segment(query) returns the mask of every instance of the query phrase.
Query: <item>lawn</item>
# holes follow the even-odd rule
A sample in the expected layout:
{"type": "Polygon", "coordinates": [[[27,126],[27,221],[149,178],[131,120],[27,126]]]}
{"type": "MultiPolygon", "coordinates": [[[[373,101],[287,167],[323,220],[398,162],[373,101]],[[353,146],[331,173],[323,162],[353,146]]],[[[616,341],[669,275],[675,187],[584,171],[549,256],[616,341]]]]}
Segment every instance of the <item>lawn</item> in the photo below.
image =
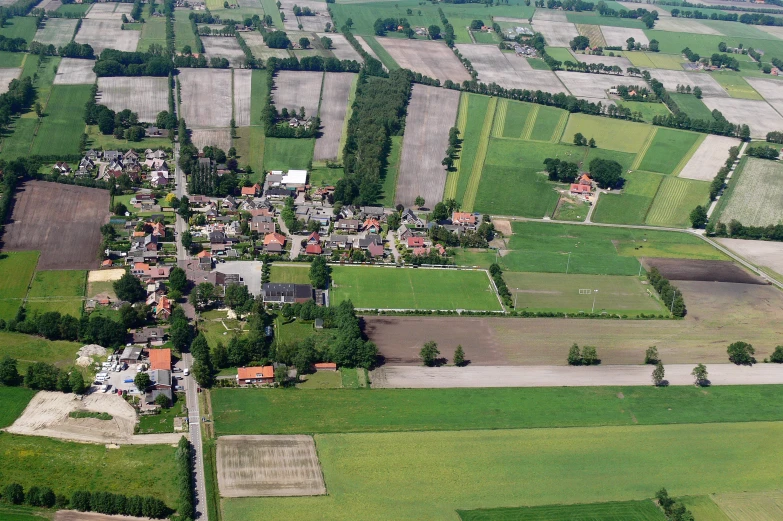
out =
{"type": "Polygon", "coordinates": [[[486,250],[458,248],[454,250],[454,260],[456,264],[460,266],[479,267],[487,270],[491,264],[496,262],[497,254],[495,250],[486,250]]]}
{"type": "Polygon", "coordinates": [[[586,520],[615,521],[665,521],[666,517],[661,509],[651,500],[614,502],[586,504],[564,505],[552,505],[533,507],[482,509],[463,511],[458,511],[461,521],[563,521],[586,520]]]}
{"type": "Polygon", "coordinates": [[[659,314],[664,312],[659,301],[637,277],[548,273],[529,273],[505,272],[504,279],[512,294],[517,310],[577,313],[602,312],[633,316],[642,313],[652,313],[659,314]]]}
{"type": "Polygon", "coordinates": [[[381,192],[382,196],[378,202],[383,205],[389,207],[393,206],[395,197],[397,180],[399,171],[399,163],[401,155],[402,145],[402,136],[393,136],[390,138],[391,144],[390,151],[387,160],[387,166],[384,170],[381,192]]]}
{"type": "Polygon", "coordinates": [[[281,283],[310,284],[309,271],[309,265],[305,264],[299,265],[286,265],[272,264],[270,272],[270,282],[281,283]]]}
{"type": "Polygon", "coordinates": [[[11,425],[21,414],[37,391],[22,387],[12,387],[0,386],[0,402],[3,406],[0,410],[0,428],[5,428],[11,425]]]}
{"type": "Polygon", "coordinates": [[[308,173],[310,185],[315,187],[328,186],[334,186],[338,181],[344,177],[344,168],[338,168],[316,167],[308,173]]]}
{"type": "Polygon", "coordinates": [[[160,414],[154,415],[144,415],[139,417],[139,434],[164,433],[174,433],[174,418],[184,414],[183,410],[185,403],[183,395],[182,399],[178,399],[172,407],[166,409],[162,409],[160,414]]]}
{"type": "Polygon", "coordinates": [[[530,133],[526,138],[532,140],[558,142],[563,131],[564,123],[568,117],[568,112],[557,108],[545,106],[540,106],[537,112],[536,118],[530,133]]]}
{"type": "Polygon", "coordinates": [[[706,106],[702,100],[697,98],[691,94],[687,94],[669,93],[669,95],[674,101],[681,111],[685,112],[690,118],[712,121],[713,119],[711,110],[706,106]]]}
{"type": "Polygon", "coordinates": [[[0,357],[9,356],[18,360],[21,370],[31,363],[41,361],[51,363],[63,367],[73,364],[76,358],[76,354],[83,344],[64,341],[50,341],[40,337],[0,331],[0,357]]]}
{"type": "Polygon", "coordinates": [[[621,194],[611,194],[605,193],[600,196],[592,220],[596,222],[618,224],[644,224],[645,218],[663,177],[659,174],[644,172],[632,172],[624,174],[626,181],[621,194]]]}
{"type": "Polygon", "coordinates": [[[285,319],[278,315],[275,320],[275,338],[277,343],[294,344],[309,337],[319,333],[314,327],[313,321],[306,321],[298,319],[285,319]]]}
{"type": "Polygon", "coordinates": [[[644,154],[637,169],[665,174],[672,174],[681,162],[692,149],[696,151],[694,145],[704,140],[704,134],[661,128],[657,128],[654,138],[644,154]]]}
{"type": "Polygon", "coordinates": [[[87,272],[83,270],[47,270],[45,271],[37,271],[33,278],[28,297],[81,297],[85,295],[85,288],[87,272]]]}
{"type": "Polygon", "coordinates": [[[6,252],[0,253],[0,319],[9,320],[14,318],[26,294],[38,260],[39,252],[35,251],[26,251],[22,252],[6,252]]]}
{"type": "Polygon", "coordinates": [[[0,483],[20,483],[26,490],[31,486],[49,486],[58,494],[69,496],[76,490],[103,491],[128,495],[154,495],[170,506],[176,505],[177,489],[175,481],[169,478],[176,448],[168,445],[132,446],[117,448],[108,448],[102,445],[65,442],[37,436],[19,436],[2,433],[0,437],[0,454],[3,454],[4,463],[0,468],[0,483]]]}
{"type": "Polygon", "coordinates": [[[653,127],[646,124],[579,114],[572,114],[569,119],[568,124],[562,137],[562,143],[573,143],[573,136],[577,133],[581,133],[588,139],[594,136],[598,145],[607,149],[630,153],[636,153],[641,149],[653,127]]]}
{"type": "Polygon", "coordinates": [[[445,431],[487,429],[523,429],[616,426],[636,427],[666,424],[783,421],[783,410],[779,405],[783,392],[783,386],[753,385],[749,386],[717,386],[706,389],[685,386],[659,387],[583,387],[420,389],[373,389],[367,392],[357,392],[345,389],[333,390],[214,389],[211,394],[217,435],[375,432],[408,431],[445,431]]]}
{"type": "MultiPolygon", "coordinates": [[[[296,385],[297,387],[303,389],[333,389],[342,387],[342,376],[340,371],[319,371],[306,376],[306,381],[296,385]]],[[[353,371],[355,376],[355,370],[351,369],[349,371],[353,371]]],[[[357,381],[357,388],[358,386],[358,379],[357,381]]]]}
{"type": "Polygon", "coordinates": [[[731,71],[717,71],[711,74],[714,79],[728,92],[731,97],[736,98],[756,100],[761,100],[765,99],[737,72],[731,71]]]}
{"type": "MultiPolygon", "coordinates": [[[[591,148],[586,149],[587,155],[584,161],[583,166],[584,170],[588,170],[591,161],[597,158],[615,161],[622,165],[623,169],[627,171],[631,169],[637,154],[604,149],[605,148],[591,148]]],[[[597,143],[598,146],[602,146],[604,143],[597,143]]]]}
{"type": "Polygon", "coordinates": [[[738,490],[757,491],[783,487],[779,466],[783,451],[774,441],[783,434],[783,423],[644,426],[454,432],[421,432],[317,435],[315,439],[329,495],[317,497],[255,498],[224,500],[223,511],[225,521],[279,518],[312,519],[453,519],[457,510],[519,505],[542,505],[647,499],[664,484],[673,495],[716,493],[738,490]]]}
{"type": "Polygon", "coordinates": [[[33,40],[37,31],[36,17],[27,17],[15,16],[7,20],[2,28],[0,28],[0,35],[10,39],[15,38],[24,38],[28,43],[33,41],[33,40]]]}
{"type": "Polygon", "coordinates": [[[581,199],[572,199],[564,196],[559,199],[557,208],[552,217],[554,220],[558,220],[582,222],[586,219],[590,207],[588,203],[581,199]]]}
{"type": "Polygon", "coordinates": [[[91,85],[54,85],[52,89],[45,111],[45,115],[40,126],[31,150],[33,154],[51,155],[56,154],[79,154],[79,140],[85,128],[83,117],[84,107],[91,95],[91,85]]]}
{"type": "Polygon", "coordinates": [[[675,227],[690,227],[689,213],[698,205],[706,205],[709,201],[709,182],[673,177],[665,177],[648,213],[646,221],[648,225],[675,227]]]}
{"type": "Polygon", "coordinates": [[[313,154],[315,139],[300,139],[270,138],[265,140],[264,159],[264,170],[272,170],[309,169],[313,154]]]}
{"type": "Polygon", "coordinates": [[[30,300],[26,302],[25,308],[28,314],[37,313],[42,314],[48,312],[58,312],[64,315],[70,315],[76,318],[81,317],[83,308],[83,300],[80,298],[51,298],[53,299],[30,300]]]}
{"type": "Polygon", "coordinates": [[[264,163],[265,133],[263,126],[237,127],[237,137],[231,141],[236,148],[239,162],[242,167],[250,166],[253,171],[251,178],[252,181],[262,181],[264,173],[264,163]]]}
{"type": "Polygon", "coordinates": [[[615,103],[619,106],[630,109],[632,111],[641,113],[644,121],[650,123],[655,116],[666,116],[671,114],[665,104],[661,103],[635,102],[636,101],[616,101],[615,103]]]}
{"type": "Polygon", "coordinates": [[[357,308],[382,309],[501,310],[500,304],[486,272],[428,269],[359,267],[334,266],[332,270],[332,287],[330,293],[330,301],[335,304],[350,299],[357,308]]]}

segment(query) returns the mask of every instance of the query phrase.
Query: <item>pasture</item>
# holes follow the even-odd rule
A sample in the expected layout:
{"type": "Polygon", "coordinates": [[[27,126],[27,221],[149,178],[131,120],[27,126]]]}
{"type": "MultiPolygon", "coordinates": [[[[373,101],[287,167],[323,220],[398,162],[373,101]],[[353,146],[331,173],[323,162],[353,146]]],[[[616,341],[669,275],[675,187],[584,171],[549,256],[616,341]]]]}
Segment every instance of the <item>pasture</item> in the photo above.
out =
{"type": "Polygon", "coordinates": [[[23,38],[28,42],[33,41],[37,30],[36,18],[31,16],[15,16],[8,19],[0,30],[0,35],[9,38],[23,38]]]}
{"type": "Polygon", "coordinates": [[[181,93],[180,116],[186,120],[189,128],[211,128],[219,127],[228,128],[232,117],[232,71],[228,69],[181,69],[178,76],[181,93]]]}
{"type": "Polygon", "coordinates": [[[645,172],[626,172],[624,176],[626,180],[621,193],[605,193],[600,196],[592,218],[594,222],[617,224],[644,224],[647,213],[657,193],[663,177],[657,174],[645,172]]]}
{"type": "Polygon", "coordinates": [[[85,295],[86,272],[83,270],[60,270],[56,271],[37,271],[32,280],[28,294],[28,298],[63,297],[81,297],[85,295]]]}
{"type": "Polygon", "coordinates": [[[648,123],[652,122],[653,118],[656,116],[667,116],[671,113],[664,103],[637,102],[631,101],[615,101],[616,105],[630,109],[633,112],[641,113],[643,120],[648,123]]]}
{"type": "Polygon", "coordinates": [[[64,341],[49,341],[40,337],[8,332],[0,332],[0,355],[9,356],[18,360],[21,372],[30,364],[39,361],[51,363],[61,368],[75,363],[77,351],[81,348],[82,344],[64,341]]]}
{"type": "MultiPolygon", "coordinates": [[[[188,17],[191,9],[185,8],[175,8],[174,32],[175,36],[175,46],[177,51],[182,51],[185,45],[190,45],[192,50],[196,48],[196,40],[188,17]]],[[[250,46],[250,41],[246,43],[250,46]]]]}
{"type": "Polygon", "coordinates": [[[783,128],[783,119],[766,101],[731,98],[710,98],[706,97],[702,100],[710,110],[718,109],[726,119],[736,124],[747,124],[750,128],[752,138],[764,139],[767,133],[783,128]]]}
{"type": "Polygon", "coordinates": [[[46,155],[57,154],[78,154],[80,137],[85,127],[83,117],[84,107],[91,95],[90,85],[56,85],[52,87],[44,114],[31,149],[32,154],[46,155]]]}
{"type": "Polygon", "coordinates": [[[512,294],[516,310],[577,313],[601,312],[632,315],[664,312],[659,300],[643,285],[638,277],[632,277],[546,273],[529,273],[505,272],[504,279],[512,294]]]}
{"type": "Polygon", "coordinates": [[[563,143],[572,143],[575,133],[582,133],[586,138],[595,137],[600,147],[621,152],[637,153],[645,143],[649,134],[652,130],[652,126],[622,120],[603,118],[576,113],[570,116],[565,130],[561,139],[563,143]]]}
{"type": "Polygon", "coordinates": [[[726,91],[733,98],[737,98],[755,100],[763,100],[762,96],[738,73],[731,71],[716,71],[712,76],[726,91]]]}
{"type": "Polygon", "coordinates": [[[265,138],[264,163],[264,169],[272,170],[307,169],[313,156],[315,139],[295,139],[273,138],[265,138]]]}
{"type": "Polygon", "coordinates": [[[779,203],[783,195],[783,165],[777,162],[748,157],[743,160],[742,166],[735,171],[730,182],[730,188],[724,196],[729,200],[723,205],[719,217],[721,222],[727,223],[735,219],[747,226],[764,226],[778,224],[783,217],[783,209],[779,203]]]}
{"type": "MultiPolygon", "coordinates": [[[[493,114],[488,112],[490,97],[464,93],[460,96],[459,113],[457,124],[462,142],[460,148],[459,157],[454,166],[454,170],[448,174],[443,198],[454,198],[459,201],[463,200],[476,160],[477,154],[483,149],[480,154],[485,157],[487,135],[484,134],[486,118],[492,119],[493,114]]],[[[480,158],[479,169],[484,161],[480,158]]],[[[510,104],[514,106],[518,104],[510,104]]]]}
{"type": "Polygon", "coordinates": [[[54,45],[56,48],[65,45],[71,41],[78,21],[74,19],[58,18],[48,18],[43,27],[37,30],[34,41],[47,45],[54,45]]]}
{"type": "Polygon", "coordinates": [[[330,495],[319,498],[296,498],[232,499],[223,502],[224,519],[231,521],[240,519],[255,520],[284,516],[327,519],[454,519],[454,509],[472,509],[515,504],[543,504],[646,499],[665,482],[671,494],[766,490],[783,486],[777,463],[780,450],[768,442],[783,430],[780,423],[743,423],[739,424],[686,425],[524,430],[316,435],[316,444],[330,495]],[[703,471],[692,473],[695,464],[703,471]],[[584,439],[591,440],[586,451],[584,439]],[[580,458],[572,458],[578,449],[580,458]],[[704,453],[713,455],[705,460],[704,453]]]}
{"type": "Polygon", "coordinates": [[[0,428],[5,428],[11,425],[21,414],[37,391],[23,387],[14,387],[0,386],[0,401],[4,405],[0,411],[0,428]]]}
{"type": "Polygon", "coordinates": [[[297,71],[279,71],[274,79],[273,100],[278,113],[284,108],[299,113],[301,107],[304,107],[306,117],[317,116],[319,107],[323,77],[323,73],[319,72],[297,71]]]}
{"type": "Polygon", "coordinates": [[[350,299],[357,308],[386,309],[497,310],[501,309],[497,296],[486,272],[482,271],[472,271],[429,269],[395,269],[368,267],[354,267],[334,266],[332,270],[332,283],[330,299],[334,304],[350,299]]]}
{"type": "Polygon", "coordinates": [[[449,79],[457,83],[472,79],[470,75],[456,56],[445,44],[435,41],[424,41],[390,38],[382,38],[380,42],[384,48],[399,66],[444,82],[449,79]]]}
{"type": "Polygon", "coordinates": [[[707,135],[679,173],[678,176],[682,178],[706,181],[711,181],[729,157],[729,151],[731,147],[739,146],[741,143],[738,139],[723,136],[707,135]]]}
{"type": "Polygon", "coordinates": [[[245,127],[251,125],[252,81],[252,71],[248,69],[233,69],[233,111],[236,127],[245,127]]]}
{"type": "MultiPolygon", "coordinates": [[[[24,298],[27,292],[37,264],[39,255],[39,251],[4,251],[0,256],[0,301],[5,301],[11,299],[16,300],[24,298]]],[[[19,301],[14,304],[18,307],[19,301]]],[[[12,317],[1,317],[7,319],[12,317]]]]}
{"type": "Polygon", "coordinates": [[[318,161],[324,161],[328,159],[337,159],[340,151],[340,144],[343,132],[351,89],[356,78],[356,74],[326,73],[324,78],[322,100],[323,109],[319,112],[322,128],[322,135],[316,139],[313,160],[318,161]]]}
{"type": "Polygon", "coordinates": [[[164,48],[166,47],[166,18],[159,16],[153,16],[149,13],[149,9],[145,7],[144,11],[145,23],[142,25],[140,39],[138,43],[138,49],[141,53],[147,51],[151,45],[158,45],[164,48]]]}
{"type": "Polygon", "coordinates": [[[121,30],[121,25],[120,14],[113,19],[84,19],[78,32],[75,38],[76,43],[85,43],[92,46],[96,55],[108,48],[123,51],[133,52],[137,49],[139,41],[141,35],[141,31],[128,30],[121,30]]]}
{"type": "MultiPolygon", "coordinates": [[[[54,85],[80,85],[78,84],[90,85],[94,84],[96,80],[96,74],[92,71],[96,61],[90,60],[67,58],[62,58],[57,70],[54,80],[54,85]]],[[[118,78],[102,78],[105,79],[120,79],[118,78]]]]}
{"type": "Polygon", "coordinates": [[[676,177],[667,177],[663,180],[647,216],[646,223],[650,225],[673,227],[690,227],[689,213],[698,205],[706,205],[709,201],[709,183],[676,177]]]}
{"type": "Polygon", "coordinates": [[[548,141],[556,144],[560,139],[569,118],[568,112],[554,107],[543,106],[539,106],[535,113],[535,120],[529,122],[527,133],[522,138],[537,141],[548,141]]]}
{"type": "Polygon", "coordinates": [[[713,119],[711,110],[707,107],[701,99],[697,99],[695,96],[687,94],[680,94],[673,92],[669,94],[679,108],[691,118],[696,119],[700,119],[708,121],[712,121],[713,119]]]}
{"type": "Polygon", "coordinates": [[[96,102],[118,112],[127,109],[137,113],[140,121],[154,124],[159,112],[168,110],[168,78],[162,77],[100,77],[98,81],[98,92],[96,102]]]}
{"type": "Polygon", "coordinates": [[[411,206],[418,196],[422,196],[430,207],[442,199],[446,182],[447,172],[441,161],[447,148],[449,129],[455,125],[460,94],[456,91],[415,84],[413,88],[405,127],[395,201],[406,206],[411,206]]]}
{"type": "Polygon", "coordinates": [[[705,136],[694,132],[686,132],[664,128],[655,128],[654,136],[647,148],[639,153],[642,156],[638,166],[641,170],[666,174],[673,174],[680,163],[689,159],[689,155],[693,154],[705,136]]]}
{"type": "Polygon", "coordinates": [[[324,495],[326,490],[313,438],[309,436],[294,435],[290,436],[225,436],[217,439],[217,472],[221,497],[297,496],[324,495]]]}
{"type": "Polygon", "coordinates": [[[646,67],[658,69],[663,69],[677,71],[682,71],[682,64],[684,60],[680,55],[674,55],[650,52],[634,51],[625,51],[624,54],[632,63],[635,67],[646,67]]]}
{"type": "Polygon", "coordinates": [[[603,521],[665,521],[665,516],[662,510],[651,500],[630,501],[563,505],[552,505],[532,507],[515,507],[469,510],[458,510],[461,521],[567,521],[587,519],[599,519],[603,521]]]}
{"type": "Polygon", "coordinates": [[[206,55],[208,59],[215,57],[227,59],[232,67],[239,67],[245,62],[245,55],[235,37],[213,36],[203,36],[201,38],[204,45],[206,55]]]}

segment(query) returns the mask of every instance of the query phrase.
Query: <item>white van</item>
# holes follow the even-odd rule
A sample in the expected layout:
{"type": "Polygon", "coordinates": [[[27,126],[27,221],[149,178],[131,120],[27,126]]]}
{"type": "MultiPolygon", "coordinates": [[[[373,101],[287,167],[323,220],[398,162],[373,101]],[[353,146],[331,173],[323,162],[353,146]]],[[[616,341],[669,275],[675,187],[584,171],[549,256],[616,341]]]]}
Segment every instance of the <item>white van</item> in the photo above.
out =
{"type": "Polygon", "coordinates": [[[188,376],[190,372],[190,368],[188,367],[187,366],[184,370],[183,374],[186,376],[188,376]]]}

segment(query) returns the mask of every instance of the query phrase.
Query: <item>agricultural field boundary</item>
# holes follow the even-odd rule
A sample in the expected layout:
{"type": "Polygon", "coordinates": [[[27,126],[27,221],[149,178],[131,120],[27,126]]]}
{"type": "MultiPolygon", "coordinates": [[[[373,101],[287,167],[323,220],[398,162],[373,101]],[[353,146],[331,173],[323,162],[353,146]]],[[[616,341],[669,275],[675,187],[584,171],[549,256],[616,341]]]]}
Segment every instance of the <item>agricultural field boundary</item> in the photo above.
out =
{"type": "Polygon", "coordinates": [[[567,125],[569,114],[568,112],[564,112],[561,117],[556,128],[555,129],[551,138],[549,141],[551,143],[558,143],[561,139],[564,131],[567,125]]]}
{"type": "Polygon", "coordinates": [[[649,134],[644,144],[638,153],[631,167],[631,170],[638,170],[655,137],[659,128],[655,126],[649,134]]]}
{"type": "MultiPolygon", "coordinates": [[[[452,171],[449,172],[444,193],[444,199],[456,198],[458,182],[460,176],[460,172],[462,153],[462,149],[460,149],[460,153],[454,163],[452,171]]],[[[457,127],[460,138],[464,143],[464,137],[467,125],[469,101],[469,95],[462,93],[458,110],[457,127]]],[[[345,118],[347,123],[348,117],[345,118]]]]}
{"type": "Polygon", "coordinates": [[[490,101],[480,136],[480,142],[472,168],[471,174],[463,201],[463,211],[471,212],[475,203],[476,198],[479,187],[481,176],[488,149],[490,133],[492,128],[498,98],[493,97],[490,101]]]}
{"type": "Polygon", "coordinates": [[[706,134],[700,134],[699,138],[696,141],[689,150],[683,157],[672,172],[672,176],[679,176],[680,173],[704,141],[706,138],[706,134]]]}
{"type": "Polygon", "coordinates": [[[503,137],[503,135],[508,108],[508,99],[504,98],[498,101],[496,111],[494,122],[492,129],[491,136],[494,137],[503,137]]]}
{"type": "Polygon", "coordinates": [[[530,140],[535,123],[540,107],[539,105],[534,105],[534,106],[528,115],[525,126],[519,139],[530,140]]]}
{"type": "Polygon", "coordinates": [[[348,134],[348,124],[352,115],[358,81],[358,75],[356,75],[353,80],[350,88],[347,108],[342,127],[340,141],[339,140],[338,158],[342,158],[344,149],[348,134]]]}

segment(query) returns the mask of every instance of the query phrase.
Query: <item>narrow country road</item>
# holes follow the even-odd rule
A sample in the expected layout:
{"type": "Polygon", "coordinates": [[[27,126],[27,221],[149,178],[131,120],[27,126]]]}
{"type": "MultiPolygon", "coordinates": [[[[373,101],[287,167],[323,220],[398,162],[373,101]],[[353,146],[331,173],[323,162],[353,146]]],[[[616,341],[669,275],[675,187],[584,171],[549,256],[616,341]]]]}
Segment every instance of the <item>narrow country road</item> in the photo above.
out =
{"type": "MultiPolygon", "coordinates": [[[[203,448],[201,434],[201,419],[198,398],[198,385],[192,374],[184,377],[184,381],[186,389],[186,403],[188,411],[188,420],[190,432],[190,438],[194,451],[195,477],[194,475],[195,487],[195,504],[196,518],[200,520],[208,520],[207,498],[204,477],[203,448]]],[[[191,368],[193,361],[192,357],[189,352],[183,355],[183,362],[185,367],[191,368]]]]}
{"type": "MultiPolygon", "coordinates": [[[[175,180],[176,185],[175,194],[178,198],[188,195],[186,177],[179,165],[180,145],[177,141],[174,146],[175,180]]],[[[189,259],[189,254],[182,245],[181,239],[182,233],[188,229],[187,223],[177,212],[175,219],[175,225],[177,252],[177,261],[189,259]]]]}

